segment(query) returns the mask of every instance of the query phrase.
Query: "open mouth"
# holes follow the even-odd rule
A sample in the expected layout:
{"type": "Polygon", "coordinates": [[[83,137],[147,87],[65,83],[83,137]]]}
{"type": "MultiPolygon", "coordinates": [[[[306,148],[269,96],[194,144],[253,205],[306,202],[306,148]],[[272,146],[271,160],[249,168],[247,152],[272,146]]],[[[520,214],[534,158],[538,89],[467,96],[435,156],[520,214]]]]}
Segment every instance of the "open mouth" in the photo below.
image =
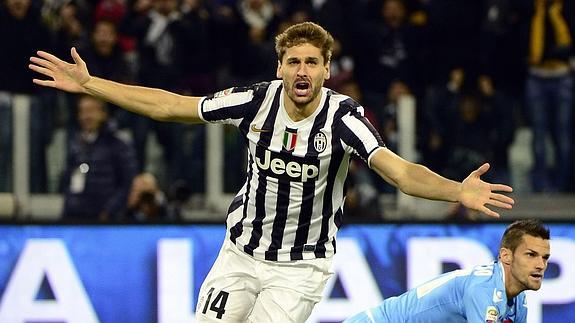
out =
{"type": "Polygon", "coordinates": [[[543,274],[537,273],[533,273],[529,276],[532,278],[536,280],[540,280],[543,279],[543,274]]]}
{"type": "Polygon", "coordinates": [[[303,81],[299,81],[295,83],[295,92],[297,96],[304,96],[308,95],[309,90],[311,86],[310,85],[308,82],[303,81]]]}

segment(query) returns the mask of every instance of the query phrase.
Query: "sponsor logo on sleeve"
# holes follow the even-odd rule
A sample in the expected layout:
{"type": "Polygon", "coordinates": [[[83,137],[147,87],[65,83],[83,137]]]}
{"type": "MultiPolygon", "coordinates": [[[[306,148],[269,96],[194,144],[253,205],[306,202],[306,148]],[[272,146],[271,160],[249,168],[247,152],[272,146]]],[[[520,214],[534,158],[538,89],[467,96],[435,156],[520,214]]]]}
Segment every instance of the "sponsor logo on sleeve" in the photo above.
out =
{"type": "Polygon", "coordinates": [[[214,93],[214,98],[217,98],[226,96],[232,93],[234,88],[232,87],[227,89],[214,93]]]}

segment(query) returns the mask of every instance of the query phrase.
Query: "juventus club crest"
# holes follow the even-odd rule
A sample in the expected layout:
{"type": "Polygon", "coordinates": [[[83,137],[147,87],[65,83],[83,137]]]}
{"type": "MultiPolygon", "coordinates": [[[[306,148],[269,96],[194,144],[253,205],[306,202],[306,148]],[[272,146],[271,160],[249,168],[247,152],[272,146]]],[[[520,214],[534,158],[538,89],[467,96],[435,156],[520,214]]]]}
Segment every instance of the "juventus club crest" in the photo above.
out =
{"type": "Polygon", "coordinates": [[[322,132],[320,131],[314,136],[313,141],[314,146],[315,150],[319,153],[323,152],[326,149],[327,145],[327,139],[326,135],[322,132]]]}
{"type": "Polygon", "coordinates": [[[297,139],[297,129],[294,129],[286,128],[284,133],[283,144],[283,148],[287,151],[293,151],[296,145],[297,139]]]}

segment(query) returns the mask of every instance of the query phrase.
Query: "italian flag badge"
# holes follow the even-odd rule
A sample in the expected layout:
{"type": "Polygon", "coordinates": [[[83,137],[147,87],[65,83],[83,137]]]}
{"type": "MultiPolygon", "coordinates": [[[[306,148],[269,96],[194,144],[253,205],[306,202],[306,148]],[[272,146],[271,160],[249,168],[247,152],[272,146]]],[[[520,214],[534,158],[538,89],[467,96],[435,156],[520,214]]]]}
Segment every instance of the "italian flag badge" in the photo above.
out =
{"type": "Polygon", "coordinates": [[[295,148],[297,140],[297,129],[294,129],[286,128],[284,133],[283,144],[283,148],[288,151],[292,151],[295,148]]]}

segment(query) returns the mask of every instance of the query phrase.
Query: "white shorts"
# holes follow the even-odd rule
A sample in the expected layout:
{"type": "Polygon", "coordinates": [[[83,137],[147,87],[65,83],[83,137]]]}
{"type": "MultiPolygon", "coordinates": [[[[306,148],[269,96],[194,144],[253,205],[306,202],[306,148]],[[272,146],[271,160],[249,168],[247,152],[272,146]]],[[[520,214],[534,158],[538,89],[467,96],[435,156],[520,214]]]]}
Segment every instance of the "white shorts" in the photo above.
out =
{"type": "Polygon", "coordinates": [[[285,262],[276,262],[255,259],[239,249],[226,237],[217,259],[211,269],[200,290],[196,311],[196,322],[237,322],[270,323],[274,322],[283,323],[291,322],[304,323],[309,316],[315,304],[321,300],[325,284],[332,274],[331,269],[332,258],[323,258],[285,262]]]}

